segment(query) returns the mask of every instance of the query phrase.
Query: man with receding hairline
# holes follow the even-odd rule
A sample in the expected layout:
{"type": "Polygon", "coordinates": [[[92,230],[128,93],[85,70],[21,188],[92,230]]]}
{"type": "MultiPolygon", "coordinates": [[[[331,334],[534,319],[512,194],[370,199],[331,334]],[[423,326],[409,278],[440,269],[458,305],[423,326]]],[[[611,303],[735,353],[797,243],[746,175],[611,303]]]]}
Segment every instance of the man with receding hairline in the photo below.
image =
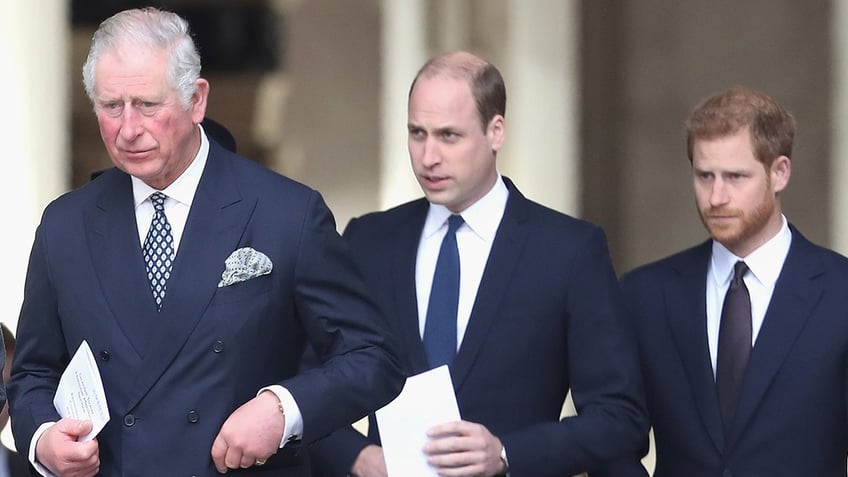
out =
{"type": "MultiPolygon", "coordinates": [[[[505,87],[499,71],[490,63],[465,51],[434,57],[422,67],[411,86],[408,108],[408,146],[414,172],[426,198],[352,220],[343,234],[405,352],[402,358],[407,374],[414,375],[445,363],[449,365],[462,419],[430,428],[424,450],[429,464],[442,476],[489,476],[509,474],[513,477],[565,476],[601,468],[608,461],[636,453],[647,434],[635,346],[630,340],[603,231],[598,227],[557,212],[526,199],[510,180],[499,174],[495,159],[505,139],[505,87]],[[459,262],[458,299],[450,313],[431,314],[442,250],[454,234],[459,262]],[[446,318],[451,339],[446,360],[433,359],[431,331],[446,318]],[[560,420],[561,409],[570,388],[579,415],[560,420]]],[[[311,454],[316,475],[373,477],[387,475],[373,415],[367,438],[351,428],[342,430],[311,446],[311,454]]]]}

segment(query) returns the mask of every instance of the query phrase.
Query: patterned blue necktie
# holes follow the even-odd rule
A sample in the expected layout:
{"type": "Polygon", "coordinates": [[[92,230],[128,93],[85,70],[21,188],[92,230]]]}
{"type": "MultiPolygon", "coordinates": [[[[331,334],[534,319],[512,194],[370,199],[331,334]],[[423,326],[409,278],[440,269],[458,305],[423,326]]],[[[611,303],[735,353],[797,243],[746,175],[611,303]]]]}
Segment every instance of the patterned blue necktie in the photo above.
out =
{"type": "Polygon", "coordinates": [[[459,297],[460,273],[460,262],[455,232],[464,222],[460,215],[451,215],[448,220],[448,230],[441,244],[434,275],[425,322],[425,328],[423,336],[423,342],[430,367],[434,368],[446,364],[450,365],[456,355],[457,343],[457,312],[459,297]]]}
{"type": "Polygon", "coordinates": [[[165,195],[160,192],[156,192],[150,196],[150,200],[155,210],[149,231],[146,237],[143,250],[147,273],[154,299],[158,310],[160,310],[165,296],[167,281],[170,275],[175,255],[171,228],[164,211],[165,195]]]}

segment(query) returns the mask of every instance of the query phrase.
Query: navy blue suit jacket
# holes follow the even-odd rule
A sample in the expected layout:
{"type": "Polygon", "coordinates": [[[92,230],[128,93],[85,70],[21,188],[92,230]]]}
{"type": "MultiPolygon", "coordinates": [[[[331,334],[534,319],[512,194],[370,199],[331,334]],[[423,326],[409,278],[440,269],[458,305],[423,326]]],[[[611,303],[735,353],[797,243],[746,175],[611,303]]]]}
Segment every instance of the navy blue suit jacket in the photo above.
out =
{"type": "MultiPolygon", "coordinates": [[[[611,265],[603,230],[527,200],[507,179],[509,198],[482,278],[466,332],[451,370],[462,419],[480,423],[501,439],[507,451],[511,477],[567,476],[591,469],[610,459],[635,451],[647,433],[635,345],[626,333],[616,276],[611,265]],[[561,409],[570,387],[579,416],[560,419],[561,409]]],[[[415,267],[418,244],[429,206],[423,198],[385,212],[371,214],[351,222],[344,234],[358,263],[401,344],[403,365],[411,376],[429,369],[420,336],[415,287],[415,267]]],[[[348,428],[316,443],[311,450],[315,467],[334,477],[345,476],[362,447],[380,441],[372,425],[369,439],[348,428]]]]}
{"type": "MultiPolygon", "coordinates": [[[[366,295],[364,284],[335,228],[332,215],[317,192],[229,152],[211,140],[208,160],[193,201],[160,313],[156,311],[147,279],[136,225],[130,176],[113,168],[92,182],[55,200],[46,208],[34,239],[17,337],[17,349],[9,388],[13,433],[24,455],[39,424],[59,418],[51,402],[61,372],[83,339],[87,341],[98,360],[112,419],[98,436],[102,475],[217,475],[210,456],[212,443],[226,417],[265,386],[279,383],[290,390],[303,415],[305,442],[347,425],[395,397],[404,381],[380,311],[366,295]],[[245,246],[267,254],[274,266],[271,274],[218,288],[228,255],[245,246]],[[299,358],[308,340],[327,364],[322,368],[298,374],[299,358]]],[[[265,466],[229,472],[256,475],[308,475],[307,455],[292,444],[271,457],[265,466]]]]}
{"type": "Polygon", "coordinates": [[[812,244],[792,227],[792,243],[748,363],[732,428],[724,435],[706,335],[706,280],[712,245],[711,241],[628,273],[622,279],[622,286],[637,329],[645,377],[647,400],[656,443],[656,477],[708,477],[725,476],[756,477],[802,476],[845,477],[848,446],[848,258],[812,244]]]}

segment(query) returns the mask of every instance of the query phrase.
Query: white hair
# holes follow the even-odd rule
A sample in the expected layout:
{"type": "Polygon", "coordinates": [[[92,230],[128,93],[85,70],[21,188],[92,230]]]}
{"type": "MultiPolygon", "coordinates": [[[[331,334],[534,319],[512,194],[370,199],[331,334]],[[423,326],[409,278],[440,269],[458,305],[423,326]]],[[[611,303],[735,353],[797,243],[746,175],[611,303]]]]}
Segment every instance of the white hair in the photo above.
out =
{"type": "Polygon", "coordinates": [[[177,91],[184,108],[189,108],[191,98],[196,91],[196,80],[200,77],[201,63],[199,54],[190,33],[188,23],[175,13],[149,7],[141,9],[126,10],[116,14],[102,22],[93,36],[91,46],[83,70],[83,82],[87,96],[93,101],[96,87],[94,74],[97,62],[103,54],[125,44],[130,44],[168,51],[168,66],[167,77],[170,85],[177,91]]]}

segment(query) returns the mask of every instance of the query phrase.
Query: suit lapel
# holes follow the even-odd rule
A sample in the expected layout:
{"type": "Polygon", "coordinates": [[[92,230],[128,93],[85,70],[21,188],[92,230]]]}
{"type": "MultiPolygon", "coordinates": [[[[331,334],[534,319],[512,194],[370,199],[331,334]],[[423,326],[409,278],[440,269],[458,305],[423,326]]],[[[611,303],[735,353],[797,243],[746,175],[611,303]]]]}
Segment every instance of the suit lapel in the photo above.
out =
{"type": "Polygon", "coordinates": [[[752,417],[791,349],[794,342],[806,323],[823,292],[815,279],[824,273],[824,268],[810,243],[792,227],[792,245],[774,289],[764,320],[748,363],[735,417],[733,438],[738,437],[746,424],[752,417]]]}
{"type": "Polygon", "coordinates": [[[666,313],[690,387],[694,401],[706,429],[718,450],[722,451],[724,447],[724,435],[707,338],[706,295],[706,285],[707,273],[711,252],[711,241],[707,241],[693,251],[694,256],[684,264],[677,267],[678,277],[664,284],[667,309],[666,313]]]}
{"type": "Polygon", "coordinates": [[[392,261],[392,273],[393,281],[391,285],[396,291],[395,296],[397,311],[396,315],[400,321],[400,338],[409,357],[409,373],[414,375],[426,371],[429,367],[428,362],[421,338],[420,333],[415,276],[417,252],[421,234],[428,210],[428,204],[427,200],[421,200],[405,222],[398,230],[397,245],[392,261]]]}
{"type": "Polygon", "coordinates": [[[499,316],[501,298],[505,296],[513,275],[513,271],[518,264],[528,236],[528,229],[525,225],[527,218],[528,201],[507,178],[503,178],[509,190],[509,196],[504,214],[496,234],[477,293],[467,328],[451,370],[455,389],[459,390],[472,367],[487,337],[492,325],[499,316]]]}
{"type": "Polygon", "coordinates": [[[205,309],[217,289],[217,284],[224,269],[224,261],[237,246],[256,204],[256,199],[243,197],[232,177],[231,163],[223,155],[230,154],[211,142],[210,151],[206,166],[194,198],[169,282],[167,294],[157,318],[159,325],[148,332],[152,337],[143,368],[137,377],[134,394],[128,403],[127,411],[136,404],[163,373],[180,350],[204,314],[205,309]]]}
{"type": "Polygon", "coordinates": [[[84,219],[95,275],[99,279],[103,293],[101,297],[94,293],[90,299],[103,300],[112,313],[116,322],[138,357],[142,357],[149,337],[149,322],[156,318],[156,311],[145,269],[135,218],[132,190],[129,176],[115,171],[114,179],[98,200],[96,209],[84,219]]]}

